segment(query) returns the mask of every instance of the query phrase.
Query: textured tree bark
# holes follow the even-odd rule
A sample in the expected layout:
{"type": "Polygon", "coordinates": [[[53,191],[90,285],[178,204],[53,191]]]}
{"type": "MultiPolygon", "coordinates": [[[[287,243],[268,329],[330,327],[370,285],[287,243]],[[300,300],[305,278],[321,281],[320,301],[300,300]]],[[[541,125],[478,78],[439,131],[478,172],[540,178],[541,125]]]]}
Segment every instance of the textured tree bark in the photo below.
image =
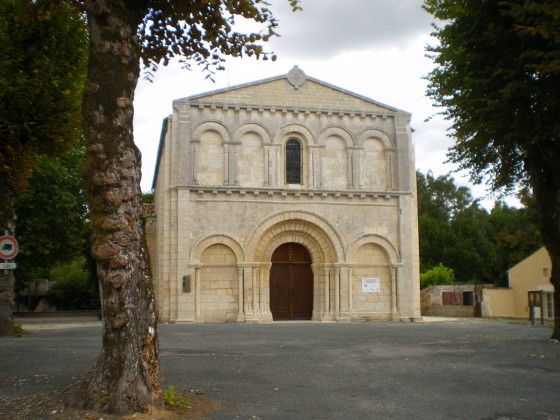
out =
{"type": "Polygon", "coordinates": [[[162,405],[162,395],[159,370],[157,325],[155,311],[155,301],[141,215],[141,155],[133,140],[133,98],[139,74],[139,49],[136,27],[143,17],[141,2],[121,0],[86,0],[85,4],[90,34],[89,64],[83,111],[84,127],[87,144],[87,153],[83,171],[91,217],[91,253],[97,264],[97,273],[100,287],[103,322],[103,349],[95,365],[86,378],[80,391],[70,399],[70,403],[85,407],[117,414],[147,411],[149,405],[162,405]]]}
{"type": "Polygon", "coordinates": [[[539,226],[543,242],[550,256],[552,264],[550,281],[554,288],[554,326],[551,338],[560,340],[560,164],[560,151],[553,140],[548,144],[535,145],[531,148],[525,161],[525,168],[528,172],[536,201],[539,226]]]}
{"type": "MultiPolygon", "coordinates": [[[[14,288],[15,282],[13,270],[0,270],[0,336],[11,335],[14,333],[14,322],[13,318],[14,300],[14,288]]],[[[0,173],[0,236],[4,235],[7,230],[10,235],[14,235],[16,220],[14,210],[14,194],[8,186],[8,184],[0,173]]]]}

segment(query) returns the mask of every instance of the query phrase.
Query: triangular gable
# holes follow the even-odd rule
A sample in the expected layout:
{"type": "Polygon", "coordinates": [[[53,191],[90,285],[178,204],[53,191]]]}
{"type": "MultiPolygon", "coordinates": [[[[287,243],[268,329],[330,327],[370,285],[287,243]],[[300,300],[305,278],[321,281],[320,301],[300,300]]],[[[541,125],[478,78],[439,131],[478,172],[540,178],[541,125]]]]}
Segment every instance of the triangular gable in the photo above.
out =
{"type": "Polygon", "coordinates": [[[380,113],[385,114],[406,113],[396,108],[381,103],[308,76],[296,66],[288,74],[203,93],[176,100],[176,104],[186,103],[195,104],[212,104],[218,106],[240,106],[257,108],[287,108],[301,111],[350,112],[380,113]]]}
{"type": "Polygon", "coordinates": [[[516,264],[508,270],[508,274],[509,273],[518,269],[524,265],[529,264],[534,264],[534,260],[539,261],[545,259],[543,260],[549,259],[548,252],[544,246],[543,246],[533,253],[516,264]]]}

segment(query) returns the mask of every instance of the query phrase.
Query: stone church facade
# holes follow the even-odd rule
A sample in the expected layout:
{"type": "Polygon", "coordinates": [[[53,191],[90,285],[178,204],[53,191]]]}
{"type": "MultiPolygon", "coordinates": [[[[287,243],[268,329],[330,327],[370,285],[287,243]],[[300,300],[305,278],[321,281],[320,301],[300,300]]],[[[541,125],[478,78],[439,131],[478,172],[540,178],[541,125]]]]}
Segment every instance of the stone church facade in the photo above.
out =
{"type": "Polygon", "coordinates": [[[160,321],[172,322],[266,322],[276,320],[344,321],[378,319],[412,320],[420,316],[418,239],[415,171],[409,114],[307,76],[297,66],[285,75],[173,101],[173,113],[163,123],[154,182],[155,203],[154,214],[147,221],[147,236],[160,321]]]}

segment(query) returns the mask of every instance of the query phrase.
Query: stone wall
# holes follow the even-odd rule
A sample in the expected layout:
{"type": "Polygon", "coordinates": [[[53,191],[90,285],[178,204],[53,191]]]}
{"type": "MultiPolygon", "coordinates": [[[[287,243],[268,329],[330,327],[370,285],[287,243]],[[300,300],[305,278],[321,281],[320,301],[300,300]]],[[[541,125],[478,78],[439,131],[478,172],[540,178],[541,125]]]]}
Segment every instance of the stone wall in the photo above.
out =
{"type": "Polygon", "coordinates": [[[303,245],[312,257],[314,320],[385,319],[412,319],[420,316],[416,190],[409,114],[307,77],[297,67],[285,76],[174,101],[174,113],[164,122],[155,182],[157,217],[156,241],[149,246],[155,274],[158,313],[162,319],[177,321],[271,321],[269,279],[272,252],[281,244],[291,242],[303,245]],[[295,138],[301,146],[301,183],[287,183],[285,144],[295,138]],[[379,279],[379,291],[363,291],[363,278],[379,279]],[[191,288],[182,287],[185,278],[189,279],[191,288]]]}
{"type": "Polygon", "coordinates": [[[422,290],[421,291],[421,312],[423,316],[465,317],[471,317],[475,316],[474,298],[473,301],[473,305],[466,306],[462,304],[462,296],[455,301],[460,304],[444,304],[443,293],[452,293],[461,294],[464,292],[470,292],[474,293],[474,285],[454,285],[450,286],[446,285],[441,285],[439,286],[430,286],[422,290]]]}

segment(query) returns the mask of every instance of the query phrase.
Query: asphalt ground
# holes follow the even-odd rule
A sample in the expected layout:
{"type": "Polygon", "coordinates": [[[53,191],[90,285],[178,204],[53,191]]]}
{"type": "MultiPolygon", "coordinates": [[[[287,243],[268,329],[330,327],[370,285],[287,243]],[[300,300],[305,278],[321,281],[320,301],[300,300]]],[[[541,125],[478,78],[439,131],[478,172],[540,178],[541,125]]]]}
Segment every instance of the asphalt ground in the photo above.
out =
{"type": "MultiPolygon", "coordinates": [[[[194,391],[217,403],[214,411],[204,414],[203,418],[218,419],[560,419],[560,344],[550,341],[551,328],[547,327],[477,319],[448,322],[432,318],[432,322],[403,323],[399,322],[337,323],[294,322],[261,324],[180,324],[159,326],[161,372],[165,386],[172,385],[179,391],[194,391]]],[[[86,324],[69,321],[52,324],[24,324],[32,332],[20,338],[0,337],[0,396],[5,399],[17,395],[39,393],[69,385],[92,366],[101,348],[101,329],[97,321],[86,324]]]]}

